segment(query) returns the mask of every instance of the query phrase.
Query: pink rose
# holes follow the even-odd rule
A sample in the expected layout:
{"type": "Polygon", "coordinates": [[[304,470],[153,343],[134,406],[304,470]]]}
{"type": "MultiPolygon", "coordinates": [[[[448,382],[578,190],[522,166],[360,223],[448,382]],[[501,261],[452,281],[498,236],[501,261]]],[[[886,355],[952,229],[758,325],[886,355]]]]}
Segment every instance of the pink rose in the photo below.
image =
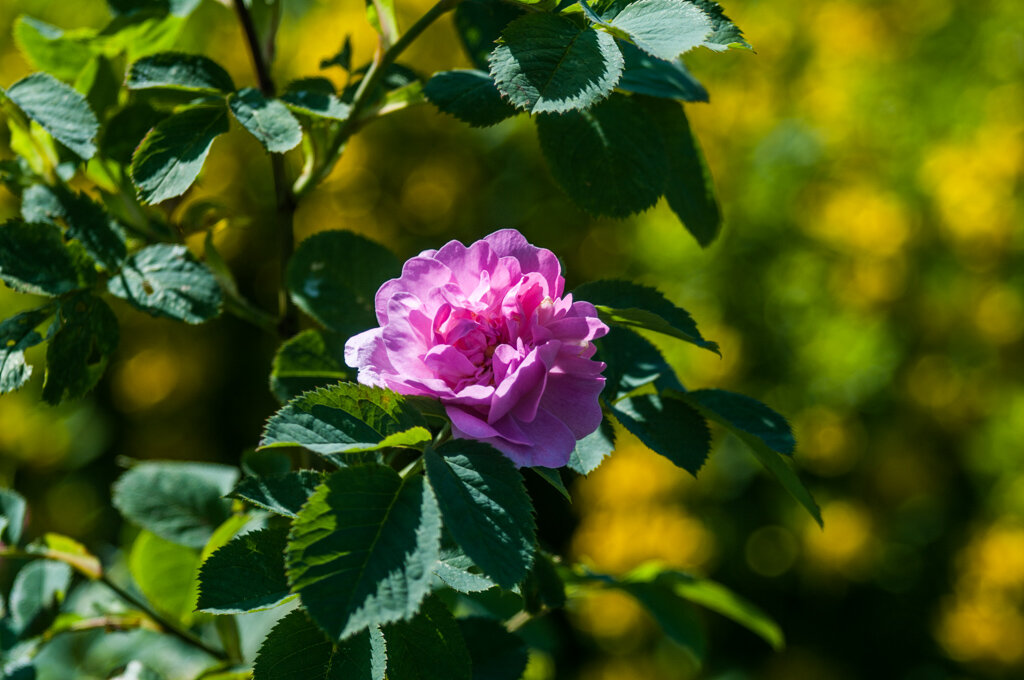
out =
{"type": "Polygon", "coordinates": [[[567,463],[577,440],[597,430],[602,418],[598,397],[604,385],[603,363],[591,359],[596,349],[592,340],[609,332],[592,304],[563,296],[564,283],[558,260],[551,251],[530,245],[518,231],[506,228],[468,246],[453,240],[439,250],[427,250],[405,263],[401,277],[385,282],[376,294],[375,307],[380,326],[350,338],[345,347],[346,364],[357,369],[359,383],[388,388],[403,394],[437,397],[453,423],[453,436],[486,441],[521,466],[561,467],[567,463]]]}

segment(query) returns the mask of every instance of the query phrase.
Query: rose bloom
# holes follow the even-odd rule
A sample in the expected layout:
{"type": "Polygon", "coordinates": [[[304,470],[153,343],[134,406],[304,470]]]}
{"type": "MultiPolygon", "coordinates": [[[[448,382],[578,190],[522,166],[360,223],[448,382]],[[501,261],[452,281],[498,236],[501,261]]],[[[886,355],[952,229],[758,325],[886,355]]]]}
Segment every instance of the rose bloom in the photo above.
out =
{"type": "Polygon", "coordinates": [[[563,296],[564,283],[558,260],[551,251],[531,245],[518,231],[506,228],[468,246],[453,240],[438,250],[428,250],[405,262],[401,277],[385,282],[376,294],[375,307],[380,326],[350,338],[345,349],[346,364],[358,369],[358,382],[410,395],[423,395],[440,399],[450,417],[454,436],[488,442],[520,466],[560,467],[567,463],[577,440],[597,430],[602,418],[598,397],[604,385],[603,363],[591,359],[596,349],[592,340],[609,332],[592,304],[563,296]]]}

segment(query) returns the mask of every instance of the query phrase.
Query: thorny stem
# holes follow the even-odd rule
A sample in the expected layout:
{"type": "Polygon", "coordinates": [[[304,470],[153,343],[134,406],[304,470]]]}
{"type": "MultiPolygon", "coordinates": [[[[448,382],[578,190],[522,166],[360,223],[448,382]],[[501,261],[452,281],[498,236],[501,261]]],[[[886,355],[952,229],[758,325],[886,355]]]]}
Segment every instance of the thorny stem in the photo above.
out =
{"type": "MultiPolygon", "coordinates": [[[[276,213],[279,235],[280,276],[278,294],[279,321],[277,328],[279,337],[286,339],[294,335],[298,329],[297,311],[287,292],[286,281],[287,266],[294,251],[294,216],[297,202],[287,177],[287,170],[283,155],[271,153],[271,163],[275,193],[276,213]]],[[[275,97],[276,88],[269,69],[268,61],[275,52],[274,42],[277,25],[276,16],[265,43],[262,47],[250,14],[243,0],[233,0],[233,5],[241,26],[253,65],[260,91],[268,98],[275,97]]]]}
{"type": "MultiPolygon", "coordinates": [[[[322,181],[332,169],[344,145],[362,123],[361,116],[373,100],[379,85],[390,67],[404,50],[422,34],[424,30],[440,17],[455,8],[463,0],[439,0],[384,52],[379,52],[356,91],[348,116],[329,143],[322,165],[314,171],[299,178],[294,188],[295,195],[302,196],[322,181]]],[[[237,5],[242,0],[235,0],[237,5]]]]}

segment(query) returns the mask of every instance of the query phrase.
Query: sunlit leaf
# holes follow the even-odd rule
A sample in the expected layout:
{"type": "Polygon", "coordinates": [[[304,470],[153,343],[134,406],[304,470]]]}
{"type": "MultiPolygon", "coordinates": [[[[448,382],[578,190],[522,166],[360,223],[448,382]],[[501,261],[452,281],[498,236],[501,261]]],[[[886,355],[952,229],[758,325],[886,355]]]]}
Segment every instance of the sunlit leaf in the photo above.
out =
{"type": "MultiPolygon", "coordinates": [[[[34,73],[13,84],[6,92],[6,96],[26,114],[57,140],[81,158],[87,160],[96,153],[96,135],[99,129],[99,123],[83,95],[47,73],[34,73]]],[[[0,89],[0,97],[4,94],[0,89]]]]}
{"type": "Polygon", "coordinates": [[[164,52],[140,59],[130,66],[126,81],[128,89],[137,90],[158,88],[217,94],[225,94],[234,91],[235,87],[231,77],[219,64],[202,55],[171,52],[164,52]]]}
{"type": "Polygon", "coordinates": [[[230,95],[228,99],[229,107],[237,121],[257,139],[269,152],[282,153],[296,147],[302,141],[302,128],[283,102],[267,98],[254,88],[245,88],[230,95]]]}
{"type": "Polygon", "coordinates": [[[195,260],[184,245],[156,244],[142,249],[130,257],[120,272],[108,281],[107,289],[111,293],[128,301],[134,306],[155,316],[170,318],[192,324],[202,323],[217,316],[220,312],[222,297],[220,286],[208,268],[195,260]]]}

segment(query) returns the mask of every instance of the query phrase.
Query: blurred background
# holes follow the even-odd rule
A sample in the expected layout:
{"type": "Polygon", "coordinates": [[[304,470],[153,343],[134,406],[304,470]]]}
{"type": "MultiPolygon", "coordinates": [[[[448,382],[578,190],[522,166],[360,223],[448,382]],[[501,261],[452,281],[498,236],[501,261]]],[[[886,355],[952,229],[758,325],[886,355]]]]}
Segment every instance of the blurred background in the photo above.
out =
{"type": "MultiPolygon", "coordinates": [[[[533,660],[531,678],[606,680],[713,678],[743,680],[891,678],[922,680],[1023,677],[1024,665],[1024,4],[1017,0],[728,0],[723,6],[758,52],[692,53],[685,61],[711,93],[711,102],[686,107],[716,180],[726,222],[724,235],[707,250],[699,249],[664,203],[628,221],[596,219],[576,209],[554,184],[540,156],[533,126],[525,116],[477,131],[422,105],[392,116],[359,135],[327,182],[299,206],[297,235],[342,228],[365,234],[406,257],[454,238],[469,242],[499,227],[515,227],[564,258],[569,286],[594,278],[630,277],[658,287],[693,314],[706,336],[722,344],[723,359],[669,339],[655,338],[688,387],[717,386],[757,396],[792,420],[799,440],[796,463],[824,511],[823,532],[735,441],[717,433],[715,454],[697,481],[621,433],[619,450],[587,479],[575,480],[572,506],[543,486],[535,487],[547,547],[616,574],[653,559],[720,580],[781,622],[788,644],[780,654],[738,626],[708,614],[709,660],[698,672],[627,596],[609,592],[581,601],[551,628],[560,644],[533,660]]],[[[21,392],[0,398],[0,485],[12,485],[30,498],[32,535],[53,529],[111,555],[123,527],[109,504],[109,485],[120,472],[119,457],[197,459],[236,463],[276,405],[265,384],[275,342],[231,317],[194,329],[150,318],[121,304],[122,340],[107,376],[89,400],[53,409],[39,403],[40,374],[21,392]]],[[[216,241],[252,297],[273,308],[275,273],[269,164],[254,139],[236,129],[216,143],[192,200],[216,196],[236,214],[216,225],[216,241]]],[[[357,64],[369,58],[375,45],[358,0],[288,1],[274,73],[279,82],[311,74],[351,33],[357,64]]],[[[5,0],[0,6],[0,85],[7,86],[31,70],[9,37],[14,18],[24,13],[63,28],[102,27],[109,19],[105,3],[5,0]]],[[[242,86],[254,81],[231,11],[209,0],[192,17],[179,47],[215,56],[242,86]]],[[[447,19],[430,30],[402,61],[422,73],[468,64],[447,19]]],[[[31,299],[0,288],[0,317],[31,305],[31,299]]],[[[429,6],[428,0],[397,0],[406,27],[429,6]]],[[[0,220],[18,214],[16,199],[0,187],[0,220]]],[[[322,73],[343,86],[346,73],[335,67],[322,73]]],[[[10,157],[3,131],[0,155],[10,157]]]]}

